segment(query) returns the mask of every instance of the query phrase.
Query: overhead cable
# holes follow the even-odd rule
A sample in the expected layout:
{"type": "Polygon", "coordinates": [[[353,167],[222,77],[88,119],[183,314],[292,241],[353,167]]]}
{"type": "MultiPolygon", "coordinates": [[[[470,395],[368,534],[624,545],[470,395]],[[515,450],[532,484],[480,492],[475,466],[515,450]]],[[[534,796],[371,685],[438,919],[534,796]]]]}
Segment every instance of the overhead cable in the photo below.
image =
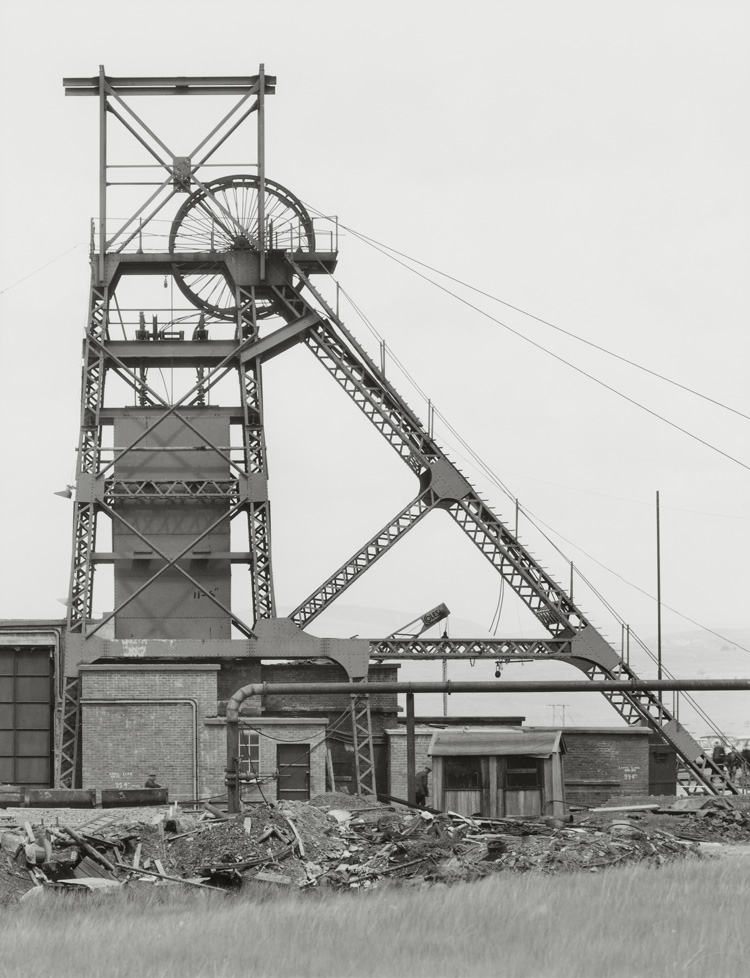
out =
{"type": "Polygon", "coordinates": [[[405,259],[427,269],[489,299],[505,306],[556,331],[669,384],[749,421],[750,416],[739,410],[676,380],[658,372],[579,335],[561,327],[503,299],[404,253],[364,234],[340,224],[338,225],[371,245],[376,245],[405,259]]]}
{"type": "Polygon", "coordinates": [[[4,294],[38,273],[56,262],[78,248],[84,246],[85,242],[79,242],[64,252],[40,266],[21,278],[0,290],[0,294],[4,294]]]}

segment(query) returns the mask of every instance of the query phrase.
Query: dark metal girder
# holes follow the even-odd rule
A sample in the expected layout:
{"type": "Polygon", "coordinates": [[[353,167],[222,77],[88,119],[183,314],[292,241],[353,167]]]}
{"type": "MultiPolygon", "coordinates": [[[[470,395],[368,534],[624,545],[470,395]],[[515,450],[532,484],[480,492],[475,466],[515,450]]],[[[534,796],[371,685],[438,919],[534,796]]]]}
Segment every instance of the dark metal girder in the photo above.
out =
{"type": "MultiPolygon", "coordinates": [[[[251,562],[252,556],[250,552],[213,552],[196,550],[183,557],[181,562],[200,561],[224,561],[234,564],[247,564],[251,562]]],[[[157,555],[135,550],[128,553],[100,552],[93,552],[90,558],[94,563],[101,564],[129,563],[135,560],[143,561],[162,560],[157,555]]]]}
{"type": "MultiPolygon", "coordinates": [[[[151,77],[147,76],[119,77],[105,76],[107,84],[116,92],[127,95],[213,95],[253,93],[259,89],[259,75],[251,76],[191,76],[151,77]]],[[[90,77],[63,78],[66,96],[99,96],[100,79],[98,75],[90,77]]],[[[268,95],[275,94],[276,76],[264,75],[264,93],[268,95]]]]}
{"type": "Polygon", "coordinates": [[[496,638],[482,639],[443,638],[429,639],[388,639],[369,639],[371,647],[370,658],[381,661],[459,659],[487,659],[510,660],[527,657],[536,657],[570,659],[572,649],[570,639],[500,639],[496,638]]]}
{"type": "MultiPolygon", "coordinates": [[[[219,406],[211,405],[199,406],[190,404],[191,413],[199,411],[207,417],[228,417],[231,422],[237,424],[242,423],[244,416],[242,407],[219,406]]],[[[137,416],[141,409],[133,406],[123,407],[101,407],[99,415],[100,425],[113,425],[116,419],[131,416],[137,416]]]]}
{"type": "Polygon", "coordinates": [[[146,341],[128,340],[106,340],[103,345],[105,354],[117,360],[122,365],[133,368],[143,367],[152,368],[163,367],[195,368],[199,366],[214,367],[222,363],[231,362],[231,356],[239,350],[238,344],[232,340],[207,340],[201,341],[167,339],[146,341]]]}

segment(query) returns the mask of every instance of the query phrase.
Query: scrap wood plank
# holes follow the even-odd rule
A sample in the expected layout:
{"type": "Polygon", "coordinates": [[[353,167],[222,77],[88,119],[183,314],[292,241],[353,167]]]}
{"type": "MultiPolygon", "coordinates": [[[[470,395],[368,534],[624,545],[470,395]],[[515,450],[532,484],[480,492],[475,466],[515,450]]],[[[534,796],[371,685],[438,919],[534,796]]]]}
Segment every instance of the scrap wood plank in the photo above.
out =
{"type": "Polygon", "coordinates": [[[216,863],[205,864],[205,871],[211,874],[217,872],[235,870],[240,871],[262,865],[277,862],[288,857],[292,854],[295,845],[292,843],[282,849],[272,854],[266,855],[250,860],[240,862],[222,863],[218,862],[216,863]]]}
{"type": "Polygon", "coordinates": [[[59,880],[64,886],[82,886],[91,890],[118,887],[122,885],[120,881],[112,878],[96,877],[80,877],[82,878],[67,879],[59,880]]]}
{"type": "Polygon", "coordinates": [[[629,811],[654,811],[660,808],[661,806],[657,804],[644,804],[640,805],[619,806],[607,807],[597,807],[588,809],[589,812],[603,813],[629,811]]]}
{"type": "Polygon", "coordinates": [[[73,870],[74,877],[79,879],[94,877],[111,880],[115,878],[114,875],[88,856],[85,856],[73,870]]]}
{"type": "Polygon", "coordinates": [[[146,875],[160,878],[172,882],[182,883],[186,884],[218,891],[224,893],[227,891],[219,887],[212,886],[192,879],[170,876],[153,870],[149,870],[142,868],[135,870],[125,863],[118,860],[117,865],[121,868],[140,875],[146,875]]]}
{"type": "Polygon", "coordinates": [[[286,885],[292,885],[292,880],[284,875],[261,870],[250,878],[254,881],[265,882],[286,885]]]}
{"type": "Polygon", "coordinates": [[[392,873],[402,869],[410,867],[426,861],[432,859],[432,855],[426,855],[406,862],[395,865],[382,870],[378,871],[380,875],[384,875],[392,873]]]}
{"type": "Polygon", "coordinates": [[[108,870],[113,873],[115,868],[108,858],[104,856],[86,842],[79,834],[69,827],[61,826],[62,830],[74,840],[93,859],[98,862],[108,870]]]}
{"type": "Polygon", "coordinates": [[[304,858],[305,856],[305,851],[303,843],[298,831],[294,823],[284,812],[279,809],[277,809],[281,816],[289,826],[296,842],[300,856],[304,858]]]}

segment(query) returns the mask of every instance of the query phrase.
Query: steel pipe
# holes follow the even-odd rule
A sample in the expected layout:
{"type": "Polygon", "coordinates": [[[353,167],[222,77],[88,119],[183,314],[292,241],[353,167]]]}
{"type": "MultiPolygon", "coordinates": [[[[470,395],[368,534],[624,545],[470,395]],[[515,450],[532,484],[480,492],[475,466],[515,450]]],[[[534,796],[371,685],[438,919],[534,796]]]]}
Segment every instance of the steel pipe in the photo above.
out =
{"type": "MultiPolygon", "coordinates": [[[[490,693],[549,692],[639,692],[671,691],[750,690],[750,678],[744,679],[683,680],[679,679],[651,680],[511,681],[489,681],[381,682],[357,682],[357,690],[366,693],[490,693]]],[[[230,701],[237,710],[246,697],[254,695],[286,695],[296,693],[313,695],[326,693],[341,694],[350,694],[352,690],[351,682],[331,683],[257,683],[246,686],[236,692],[230,701]]],[[[228,719],[230,707],[226,710],[228,719]]]]}
{"type": "MultiPolygon", "coordinates": [[[[676,679],[648,681],[638,680],[623,681],[611,680],[503,682],[499,681],[383,682],[362,682],[356,684],[357,693],[405,693],[408,697],[416,693],[465,693],[604,692],[705,691],[715,690],[734,691],[750,691],[750,679],[680,680],[676,679]]],[[[335,694],[352,694],[353,685],[347,682],[331,683],[253,683],[238,689],[228,702],[226,715],[227,729],[227,755],[226,778],[228,790],[228,811],[233,814],[240,811],[240,788],[238,772],[239,748],[239,712],[243,702],[250,696],[302,694],[312,695],[335,694]]]]}

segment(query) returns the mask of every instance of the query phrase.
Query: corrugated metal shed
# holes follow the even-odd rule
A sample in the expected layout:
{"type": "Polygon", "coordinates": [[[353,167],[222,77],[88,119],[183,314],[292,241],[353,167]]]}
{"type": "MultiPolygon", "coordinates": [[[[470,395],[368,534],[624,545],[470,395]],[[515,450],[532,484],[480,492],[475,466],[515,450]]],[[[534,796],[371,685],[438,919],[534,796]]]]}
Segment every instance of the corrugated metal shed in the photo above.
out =
{"type": "Polygon", "coordinates": [[[567,752],[562,731],[528,731],[504,727],[495,729],[448,729],[436,731],[433,735],[428,753],[433,756],[516,756],[520,755],[538,758],[547,758],[554,754],[567,752]]]}

